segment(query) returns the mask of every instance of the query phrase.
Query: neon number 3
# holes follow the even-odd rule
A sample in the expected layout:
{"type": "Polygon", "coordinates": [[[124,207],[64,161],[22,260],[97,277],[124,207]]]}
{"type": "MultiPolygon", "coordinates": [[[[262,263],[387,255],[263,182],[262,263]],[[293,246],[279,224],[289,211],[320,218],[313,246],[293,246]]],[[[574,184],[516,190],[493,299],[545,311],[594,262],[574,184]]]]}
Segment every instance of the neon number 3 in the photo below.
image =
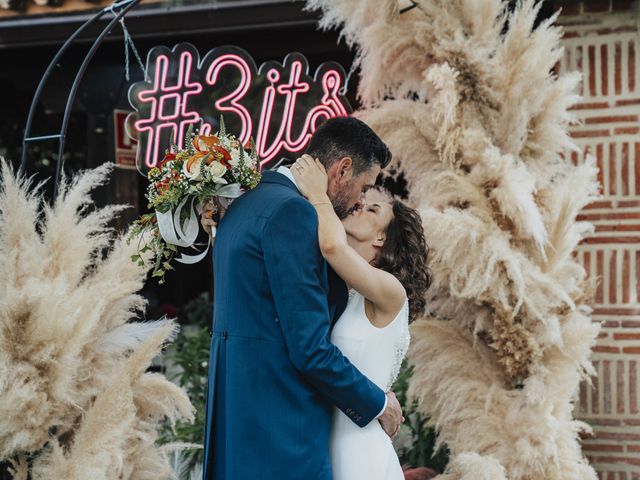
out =
{"type": "Polygon", "coordinates": [[[238,102],[245,96],[251,85],[252,77],[250,66],[238,55],[230,54],[226,54],[215,59],[208,68],[205,79],[208,84],[213,86],[216,82],[220,71],[226,66],[233,66],[237,68],[241,75],[240,83],[236,89],[229,94],[222,97],[215,101],[214,105],[217,110],[223,112],[232,112],[239,116],[241,121],[241,129],[239,138],[242,143],[246,143],[249,139],[253,128],[251,116],[245,107],[238,102]]]}

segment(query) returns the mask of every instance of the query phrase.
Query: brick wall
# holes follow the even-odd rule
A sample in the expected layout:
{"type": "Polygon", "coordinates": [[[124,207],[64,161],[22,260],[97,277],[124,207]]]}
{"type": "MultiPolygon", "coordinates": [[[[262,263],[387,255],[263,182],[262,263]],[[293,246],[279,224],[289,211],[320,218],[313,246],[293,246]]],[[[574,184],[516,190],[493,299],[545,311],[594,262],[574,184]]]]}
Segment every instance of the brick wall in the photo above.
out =
{"type": "Polygon", "coordinates": [[[578,70],[583,73],[582,102],[575,110],[582,123],[572,129],[572,135],[581,147],[596,157],[603,197],[583,211],[581,217],[596,224],[596,234],[579,248],[578,257],[585,267],[595,290],[594,319],[604,325],[593,356],[598,376],[593,379],[593,388],[583,382],[577,395],[576,415],[594,427],[595,435],[583,439],[583,450],[603,480],[640,480],[640,173],[640,13],[638,1],[610,0],[565,4],[559,21],[565,28],[565,54],[559,70],[578,70]]]}

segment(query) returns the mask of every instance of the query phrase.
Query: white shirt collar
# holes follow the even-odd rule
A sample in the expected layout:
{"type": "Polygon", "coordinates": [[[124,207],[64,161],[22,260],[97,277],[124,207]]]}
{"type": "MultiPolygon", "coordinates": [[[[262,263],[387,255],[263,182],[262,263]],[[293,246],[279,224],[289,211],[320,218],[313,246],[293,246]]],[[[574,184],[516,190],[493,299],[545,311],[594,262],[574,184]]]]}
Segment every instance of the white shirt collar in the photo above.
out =
{"type": "Polygon", "coordinates": [[[280,166],[276,171],[281,174],[285,176],[290,180],[292,181],[295,186],[299,189],[298,185],[289,167],[285,166],[280,166]]]}

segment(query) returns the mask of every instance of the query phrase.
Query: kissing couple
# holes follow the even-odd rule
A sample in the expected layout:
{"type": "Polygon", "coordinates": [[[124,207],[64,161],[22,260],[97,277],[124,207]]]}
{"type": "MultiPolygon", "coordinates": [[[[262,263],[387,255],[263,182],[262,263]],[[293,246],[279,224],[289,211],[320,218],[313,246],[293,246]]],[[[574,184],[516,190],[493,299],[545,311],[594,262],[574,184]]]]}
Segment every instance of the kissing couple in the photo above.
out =
{"type": "Polygon", "coordinates": [[[365,195],[392,157],[388,148],[366,123],[350,117],[327,119],[314,133],[305,154],[291,166],[263,172],[260,185],[237,199],[222,213],[213,202],[206,205],[200,221],[206,229],[217,224],[214,248],[214,310],[206,405],[204,480],[400,480],[404,478],[392,441],[404,419],[400,405],[391,389],[409,345],[409,323],[425,310],[424,296],[430,282],[426,261],[427,249],[420,215],[400,201],[366,204],[365,195]],[[218,224],[211,218],[213,213],[225,214],[218,224]]]}

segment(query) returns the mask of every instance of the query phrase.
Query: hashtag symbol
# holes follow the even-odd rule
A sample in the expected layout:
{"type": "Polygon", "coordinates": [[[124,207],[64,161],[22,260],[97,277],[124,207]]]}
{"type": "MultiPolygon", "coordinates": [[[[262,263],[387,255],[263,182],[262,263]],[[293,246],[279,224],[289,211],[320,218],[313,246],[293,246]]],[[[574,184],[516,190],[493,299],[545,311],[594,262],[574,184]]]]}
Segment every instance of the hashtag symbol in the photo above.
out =
{"type": "Polygon", "coordinates": [[[168,75],[170,60],[165,54],[158,55],[154,67],[154,79],[150,89],[139,91],[137,96],[140,104],[148,104],[149,113],[147,117],[138,120],[135,125],[143,142],[146,146],[144,154],[144,164],[149,168],[153,168],[159,161],[159,151],[162,143],[163,131],[169,130],[179,147],[182,148],[184,136],[189,124],[194,124],[200,122],[200,115],[194,111],[188,111],[188,100],[190,96],[199,94],[203,89],[201,84],[191,80],[191,69],[194,62],[193,53],[184,50],[180,55],[177,79],[170,79],[168,75]]]}

